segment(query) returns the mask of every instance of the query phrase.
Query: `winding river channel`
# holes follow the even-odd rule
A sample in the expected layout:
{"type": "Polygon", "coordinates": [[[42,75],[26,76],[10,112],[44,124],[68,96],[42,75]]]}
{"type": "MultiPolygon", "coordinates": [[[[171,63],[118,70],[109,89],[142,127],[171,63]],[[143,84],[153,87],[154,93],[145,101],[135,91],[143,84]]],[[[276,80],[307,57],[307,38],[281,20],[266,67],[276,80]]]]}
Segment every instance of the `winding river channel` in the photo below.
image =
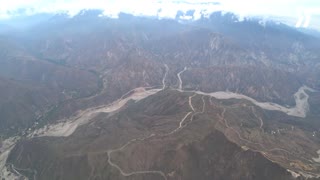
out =
{"type": "MultiPolygon", "coordinates": [[[[120,109],[130,100],[138,101],[165,89],[165,82],[169,68],[166,64],[165,67],[166,71],[162,80],[162,89],[151,89],[144,87],[135,88],[127,93],[119,99],[108,105],[90,108],[77,112],[75,115],[68,119],[59,120],[57,124],[46,125],[45,127],[38,129],[27,135],[27,138],[50,136],[53,137],[66,137],[71,135],[78,127],[87,123],[100,113],[109,113],[114,112],[120,109]]],[[[286,107],[270,102],[260,102],[252,98],[245,95],[229,92],[224,92],[224,91],[208,93],[200,91],[187,91],[183,90],[181,74],[187,70],[186,66],[183,70],[177,73],[177,77],[179,81],[178,89],[174,89],[180,92],[191,92],[195,94],[212,97],[218,99],[243,99],[247,100],[263,109],[283,112],[290,116],[305,118],[309,108],[309,104],[308,102],[309,96],[305,91],[309,91],[313,92],[314,90],[303,85],[294,95],[296,105],[293,107],[286,107]]],[[[19,178],[20,174],[10,172],[6,164],[7,159],[10,152],[21,137],[12,137],[3,141],[2,145],[0,148],[0,178],[4,178],[7,180],[13,180],[19,178]]],[[[151,173],[159,174],[166,179],[164,174],[159,171],[143,171],[126,173],[117,165],[112,162],[110,157],[113,152],[123,149],[126,145],[123,147],[108,151],[109,159],[109,164],[118,169],[122,174],[127,176],[136,174],[151,173]]],[[[182,128],[184,120],[192,113],[195,111],[192,105],[190,96],[189,101],[191,111],[181,121],[178,128],[182,128]]]]}

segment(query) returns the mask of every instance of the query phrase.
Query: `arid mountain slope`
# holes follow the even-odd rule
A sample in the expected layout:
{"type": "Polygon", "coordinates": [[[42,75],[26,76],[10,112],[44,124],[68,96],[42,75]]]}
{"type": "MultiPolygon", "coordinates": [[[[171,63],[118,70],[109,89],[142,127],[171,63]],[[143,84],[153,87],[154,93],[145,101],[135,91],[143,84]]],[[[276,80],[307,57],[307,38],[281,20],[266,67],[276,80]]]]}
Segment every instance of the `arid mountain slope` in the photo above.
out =
{"type": "Polygon", "coordinates": [[[24,48],[8,40],[2,40],[0,44],[5,48],[1,48],[0,59],[0,77],[1,95],[0,105],[1,109],[0,116],[1,126],[0,135],[5,136],[20,133],[26,129],[30,128],[43,119],[46,113],[52,109],[53,107],[66,100],[89,96],[99,91],[99,77],[91,72],[57,65],[35,57],[24,48]]]}
{"type": "Polygon", "coordinates": [[[320,178],[319,159],[319,112],[320,68],[319,39],[284,25],[270,22],[263,26],[256,20],[236,21],[232,15],[215,13],[208,19],[182,23],[174,20],[137,17],[121,13],[118,20],[99,16],[99,11],[85,11],[72,18],[58,14],[22,30],[2,32],[0,40],[0,135],[7,137],[18,134],[15,138],[3,140],[0,149],[0,177],[8,178],[9,170],[12,177],[35,179],[173,179],[307,179],[320,178]]]}
{"type": "Polygon", "coordinates": [[[132,174],[128,179],[164,179],[156,172],[162,172],[167,179],[269,179],[272,175],[274,179],[292,179],[292,175],[284,169],[268,160],[259,153],[245,150],[228,140],[223,132],[219,132],[220,115],[223,111],[219,106],[220,102],[206,97],[194,96],[192,101],[195,111],[189,116],[181,129],[174,131],[187,113],[191,110],[188,100],[193,94],[186,93],[182,94],[172,90],[168,90],[135,103],[129,103],[128,107],[113,115],[101,114],[90,123],[81,127],[72,135],[66,138],[51,138],[47,137],[37,138],[18,144],[10,155],[8,162],[15,164],[16,169],[29,169],[29,175],[30,179],[35,175],[30,172],[36,172],[37,179],[75,179],[126,179],[117,169],[108,163],[108,157],[125,172],[151,171],[140,174],[132,174]],[[114,150],[120,147],[125,147],[120,150],[114,150]],[[126,142],[132,142],[125,146],[126,142]],[[77,171],[81,170],[81,174],[77,171]]]}

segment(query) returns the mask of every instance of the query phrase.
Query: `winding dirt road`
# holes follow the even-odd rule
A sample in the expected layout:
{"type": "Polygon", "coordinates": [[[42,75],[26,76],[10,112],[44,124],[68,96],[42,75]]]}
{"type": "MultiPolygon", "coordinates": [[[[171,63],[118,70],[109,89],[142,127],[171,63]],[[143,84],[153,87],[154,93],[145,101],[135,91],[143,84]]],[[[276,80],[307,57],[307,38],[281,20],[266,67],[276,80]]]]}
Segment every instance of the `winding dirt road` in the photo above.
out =
{"type": "Polygon", "coordinates": [[[163,84],[162,89],[164,90],[166,86],[165,81],[167,76],[168,70],[169,72],[169,66],[168,68],[167,64],[164,64],[166,71],[164,76],[162,80],[162,86],[163,84]]]}
{"type": "Polygon", "coordinates": [[[178,89],[181,90],[182,90],[182,85],[181,74],[187,70],[187,67],[183,67],[185,68],[177,74],[178,80],[179,80],[179,84],[178,89]]]}
{"type": "Polygon", "coordinates": [[[252,105],[251,108],[252,112],[257,119],[259,119],[260,123],[260,127],[259,127],[262,132],[264,132],[263,127],[264,123],[261,117],[256,114],[256,111],[254,107],[252,105]]]}
{"type": "Polygon", "coordinates": [[[163,180],[167,180],[167,178],[165,174],[161,171],[136,171],[128,173],[124,172],[118,165],[112,162],[112,153],[119,151],[121,151],[131,144],[137,141],[143,141],[156,135],[152,134],[151,135],[145,138],[137,139],[133,139],[128,142],[119,148],[110,150],[107,151],[108,157],[108,163],[113,167],[117,169],[121,174],[121,175],[126,177],[134,175],[145,174],[153,174],[162,176],[165,179],[163,180]]]}
{"type": "Polygon", "coordinates": [[[197,95],[195,94],[189,97],[189,105],[193,112],[195,112],[195,110],[192,104],[192,98],[197,95]]]}
{"type": "MultiPolygon", "coordinates": [[[[147,137],[138,139],[133,139],[129,141],[125,144],[119,148],[115,149],[112,149],[107,151],[108,155],[108,162],[111,166],[115,168],[124,176],[129,176],[141,174],[156,174],[161,176],[166,180],[167,180],[167,178],[165,174],[161,171],[137,171],[132,172],[128,173],[124,172],[120,167],[111,160],[112,158],[112,153],[123,150],[128,146],[133,143],[137,141],[143,141],[155,136],[167,136],[171,135],[185,127],[186,127],[187,124],[183,125],[184,121],[193,113],[197,114],[198,113],[203,113],[205,109],[205,101],[203,97],[202,98],[203,104],[202,111],[200,112],[195,112],[195,109],[193,108],[192,101],[192,97],[193,97],[197,94],[193,94],[192,96],[189,96],[189,100],[188,102],[190,107],[192,111],[188,112],[181,120],[178,127],[172,131],[166,134],[159,135],[153,134],[147,137]]],[[[193,117],[192,115],[191,122],[193,117]]]]}

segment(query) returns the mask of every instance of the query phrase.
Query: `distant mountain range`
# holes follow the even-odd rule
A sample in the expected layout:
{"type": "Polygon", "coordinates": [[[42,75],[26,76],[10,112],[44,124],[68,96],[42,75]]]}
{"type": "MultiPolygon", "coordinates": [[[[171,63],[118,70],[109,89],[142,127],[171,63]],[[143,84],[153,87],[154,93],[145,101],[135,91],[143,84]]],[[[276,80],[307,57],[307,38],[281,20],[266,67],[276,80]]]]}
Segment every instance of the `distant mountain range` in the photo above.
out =
{"type": "MultiPolygon", "coordinates": [[[[40,13],[31,15],[27,14],[27,10],[21,10],[18,12],[14,12],[15,15],[10,18],[4,19],[0,19],[0,24],[5,25],[3,24],[22,27],[29,27],[38,23],[49,19],[54,16],[62,16],[72,18],[67,12],[51,13],[40,13]]],[[[287,17],[267,16],[269,17],[258,16],[254,16],[240,17],[237,15],[232,13],[217,11],[212,14],[219,13],[223,16],[230,14],[234,15],[233,19],[234,21],[253,20],[258,20],[263,26],[267,22],[272,22],[280,24],[281,23],[290,26],[295,27],[297,19],[287,17]]],[[[204,12],[200,11],[200,15],[195,15],[195,9],[191,9],[185,12],[180,10],[176,12],[175,18],[167,17],[163,19],[174,19],[178,21],[183,22],[197,21],[203,19],[207,19],[211,16],[204,12]]],[[[88,15],[92,16],[96,16],[104,18],[110,18],[110,16],[104,14],[104,10],[98,10],[100,9],[92,10],[88,9],[86,10],[81,10],[76,16],[84,16],[82,15],[88,16],[88,15]]],[[[317,32],[319,35],[319,26],[318,21],[313,20],[309,27],[303,28],[307,30],[317,32]]],[[[156,15],[152,16],[144,15],[133,15],[131,16],[154,18],[162,18],[156,15]]],[[[118,17],[124,14],[132,15],[129,13],[120,12],[118,17]]],[[[320,17],[316,16],[313,18],[316,19],[320,17]]],[[[209,4],[214,4],[213,2],[209,4]]],[[[111,17],[114,18],[116,17],[111,17]]]]}

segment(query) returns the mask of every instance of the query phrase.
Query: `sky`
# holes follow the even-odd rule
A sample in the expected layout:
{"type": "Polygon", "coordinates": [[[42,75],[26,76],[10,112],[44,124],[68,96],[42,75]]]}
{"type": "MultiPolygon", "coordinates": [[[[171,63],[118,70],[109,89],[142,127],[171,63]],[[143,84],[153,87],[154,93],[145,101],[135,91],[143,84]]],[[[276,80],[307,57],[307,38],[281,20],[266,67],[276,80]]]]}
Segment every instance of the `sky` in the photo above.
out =
{"type": "Polygon", "coordinates": [[[78,14],[79,11],[83,9],[104,9],[104,15],[116,18],[119,12],[124,12],[136,15],[157,16],[160,18],[175,18],[178,10],[185,12],[189,10],[195,10],[194,16],[183,16],[180,18],[189,19],[197,19],[201,17],[201,14],[206,14],[208,15],[215,11],[221,11],[232,12],[236,14],[241,18],[249,16],[259,16],[267,18],[270,17],[281,19],[285,19],[297,27],[302,27],[317,26],[317,22],[320,26],[320,0],[210,0],[130,0],[0,0],[0,19],[5,19],[16,15],[19,10],[25,9],[25,13],[30,15],[32,14],[44,12],[66,12],[71,16],[78,14]]]}

